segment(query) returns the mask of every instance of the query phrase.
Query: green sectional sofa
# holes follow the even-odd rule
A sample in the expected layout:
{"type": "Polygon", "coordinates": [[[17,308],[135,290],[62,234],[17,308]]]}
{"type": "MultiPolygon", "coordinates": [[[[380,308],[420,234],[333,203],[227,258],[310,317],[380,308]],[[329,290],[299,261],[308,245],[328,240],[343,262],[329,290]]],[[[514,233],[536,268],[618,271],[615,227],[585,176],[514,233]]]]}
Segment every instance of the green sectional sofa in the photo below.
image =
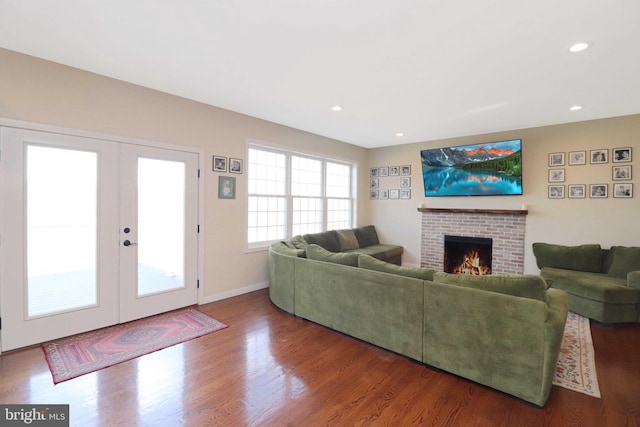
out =
{"type": "Polygon", "coordinates": [[[598,244],[590,244],[571,246],[543,243],[533,243],[533,251],[542,276],[549,281],[552,287],[563,290],[569,294],[569,310],[597,321],[607,323],[640,322],[640,247],[631,247],[615,246],[609,249],[604,249],[598,244]]]}
{"type": "Polygon", "coordinates": [[[567,313],[568,301],[566,292],[548,288],[542,276],[465,276],[448,274],[426,269],[404,267],[382,261],[366,254],[333,253],[313,244],[297,248],[287,242],[278,242],[271,246],[269,252],[270,282],[270,298],[276,306],[294,315],[325,326],[421,362],[504,392],[542,407],[548,399],[562,339],[567,313]]]}

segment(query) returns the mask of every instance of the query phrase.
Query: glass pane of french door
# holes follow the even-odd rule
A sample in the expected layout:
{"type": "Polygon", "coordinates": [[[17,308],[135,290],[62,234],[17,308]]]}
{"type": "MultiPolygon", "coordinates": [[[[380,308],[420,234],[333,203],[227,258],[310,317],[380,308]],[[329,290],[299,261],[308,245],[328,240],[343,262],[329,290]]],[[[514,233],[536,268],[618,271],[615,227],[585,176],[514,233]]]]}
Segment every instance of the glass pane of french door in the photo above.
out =
{"type": "Polygon", "coordinates": [[[185,163],[183,162],[145,158],[140,157],[138,161],[138,278],[137,296],[141,296],[184,287],[185,219],[185,163]]]}
{"type": "Polygon", "coordinates": [[[36,145],[27,145],[26,179],[27,209],[27,307],[28,318],[97,305],[97,192],[98,178],[97,174],[98,160],[96,152],[83,151],[36,145]]]}

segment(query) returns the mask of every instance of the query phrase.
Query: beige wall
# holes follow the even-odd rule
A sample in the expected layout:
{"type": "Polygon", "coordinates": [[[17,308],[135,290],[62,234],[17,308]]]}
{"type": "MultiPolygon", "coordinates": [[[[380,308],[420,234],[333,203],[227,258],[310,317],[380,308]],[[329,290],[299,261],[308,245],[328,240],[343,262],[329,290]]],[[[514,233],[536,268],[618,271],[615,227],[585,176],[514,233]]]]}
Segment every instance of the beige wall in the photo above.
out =
{"type": "MultiPolygon", "coordinates": [[[[246,198],[246,175],[237,175],[238,192],[236,200],[221,200],[217,198],[217,183],[219,174],[211,171],[211,159],[213,155],[240,158],[246,158],[246,140],[251,139],[358,163],[366,157],[366,150],[359,147],[156,91],[2,49],[0,49],[0,118],[11,119],[147,140],[163,143],[189,146],[203,149],[205,154],[205,168],[203,175],[205,191],[205,216],[204,233],[205,245],[204,288],[205,301],[231,296],[265,285],[268,280],[266,251],[249,253],[245,251],[244,235],[246,198]]],[[[367,168],[360,167],[362,193],[367,194],[367,168]]],[[[365,213],[366,197],[362,199],[357,212],[365,213]]]]}
{"type": "MultiPolygon", "coordinates": [[[[370,221],[375,224],[386,239],[403,244],[406,249],[404,264],[420,264],[420,214],[417,210],[418,204],[424,202],[430,207],[447,208],[476,208],[519,209],[526,203],[529,209],[525,240],[525,273],[538,273],[531,249],[532,242],[540,241],[571,245],[587,243],[599,243],[606,247],[613,245],[640,245],[640,179],[640,115],[615,118],[457,138],[369,150],[368,166],[380,166],[412,164],[412,199],[408,201],[369,201],[370,221]],[[425,197],[421,175],[420,150],[424,149],[514,139],[523,139],[523,196],[483,197],[425,197]],[[609,183],[609,199],[548,199],[548,154],[552,152],[586,151],[604,148],[633,147],[632,173],[635,196],[631,199],[612,198],[612,163],[580,166],[566,166],[566,184],[584,184],[609,183]]],[[[399,188],[399,178],[381,178],[381,188],[399,188]]]]}
{"type": "MultiPolygon", "coordinates": [[[[634,177],[640,176],[640,169],[635,169],[640,161],[640,115],[428,142],[369,150],[225,110],[5,50],[0,49],[0,118],[12,119],[200,148],[205,151],[205,170],[203,176],[205,191],[205,260],[204,295],[206,301],[235,295],[264,285],[268,279],[266,252],[246,253],[244,241],[246,183],[244,174],[238,176],[238,192],[236,200],[218,200],[217,195],[218,174],[211,171],[211,156],[216,155],[245,158],[247,138],[351,161],[358,163],[358,225],[375,223],[383,242],[403,244],[406,249],[405,264],[420,263],[420,215],[417,211],[418,204],[423,201],[432,207],[453,207],[519,209],[524,202],[529,206],[526,236],[525,272],[537,273],[530,243],[542,241],[570,244],[598,242],[607,247],[614,244],[640,245],[640,228],[636,224],[640,207],[640,190],[637,177],[633,179],[636,195],[633,199],[577,199],[548,200],[547,195],[547,153],[632,146],[634,150],[634,177]],[[457,198],[424,198],[419,153],[421,149],[509,139],[523,138],[524,178],[524,196],[457,198]],[[408,201],[372,201],[368,200],[369,166],[412,165],[412,199],[408,201]]],[[[611,163],[603,165],[566,166],[566,183],[611,183],[611,163]]],[[[399,188],[399,178],[386,178],[381,184],[388,188],[399,188]]]]}

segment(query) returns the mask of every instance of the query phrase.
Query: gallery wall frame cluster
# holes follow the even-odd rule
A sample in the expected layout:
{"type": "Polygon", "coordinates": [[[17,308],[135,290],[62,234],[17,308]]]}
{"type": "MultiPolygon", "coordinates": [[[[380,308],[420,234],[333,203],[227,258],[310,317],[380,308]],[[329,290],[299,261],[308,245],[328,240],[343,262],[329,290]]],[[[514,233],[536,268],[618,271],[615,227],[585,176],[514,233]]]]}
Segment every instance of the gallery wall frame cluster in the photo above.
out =
{"type": "Polygon", "coordinates": [[[620,147],[620,148],[587,150],[549,153],[548,166],[548,199],[583,199],[587,197],[595,199],[609,198],[609,187],[613,198],[633,198],[632,169],[632,147],[620,147]],[[571,173],[571,168],[583,166],[588,167],[600,168],[607,164],[611,169],[611,182],[581,183],[569,183],[567,176],[571,173]]]}
{"type": "MultiPolygon", "coordinates": [[[[214,172],[242,174],[243,172],[243,160],[241,159],[214,155],[212,159],[212,169],[214,172]]],[[[235,199],[236,195],[236,177],[224,176],[219,176],[218,189],[218,198],[223,199],[235,199]]]]}
{"type": "Polygon", "coordinates": [[[400,166],[378,166],[370,168],[370,200],[411,200],[411,165],[402,165],[400,166]]]}

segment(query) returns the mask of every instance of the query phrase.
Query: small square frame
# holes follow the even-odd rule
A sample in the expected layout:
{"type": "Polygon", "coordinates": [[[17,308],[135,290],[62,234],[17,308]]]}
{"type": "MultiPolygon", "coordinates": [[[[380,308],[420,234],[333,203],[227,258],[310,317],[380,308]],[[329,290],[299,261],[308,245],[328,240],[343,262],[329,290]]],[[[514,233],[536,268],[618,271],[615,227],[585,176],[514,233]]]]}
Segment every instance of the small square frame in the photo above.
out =
{"type": "Polygon", "coordinates": [[[411,178],[409,177],[401,177],[400,182],[400,187],[403,188],[407,188],[411,187],[411,178]]]}
{"type": "Polygon", "coordinates": [[[371,189],[370,192],[370,199],[373,200],[377,200],[378,198],[378,190],[371,189]]]}
{"type": "Polygon", "coordinates": [[[573,199],[586,198],[586,185],[584,184],[570,184],[572,185],[568,185],[568,198],[573,199]]]}
{"type": "Polygon", "coordinates": [[[409,189],[400,189],[400,199],[403,200],[410,200],[411,198],[411,190],[409,189]]]}
{"type": "Polygon", "coordinates": [[[388,177],[389,175],[389,167],[387,166],[383,166],[385,167],[379,167],[379,176],[382,177],[388,177]]]}
{"type": "Polygon", "coordinates": [[[585,165],[586,163],[586,151],[572,151],[574,152],[569,152],[569,165],[585,165]]]}
{"type": "Polygon", "coordinates": [[[370,187],[371,189],[375,189],[379,188],[379,178],[373,178],[371,179],[370,180],[370,187]]]}
{"type": "Polygon", "coordinates": [[[390,166],[389,169],[389,175],[392,176],[400,176],[400,166],[390,166]]]}
{"type": "Polygon", "coordinates": [[[548,182],[564,182],[565,180],[565,169],[549,169],[548,174],[548,182]]]}
{"type": "Polygon", "coordinates": [[[633,198],[633,183],[613,183],[613,198],[633,198]]]}
{"type": "Polygon", "coordinates": [[[398,200],[399,198],[399,189],[390,189],[389,192],[389,199],[394,200],[398,200]]]}
{"type": "Polygon", "coordinates": [[[612,163],[631,162],[632,160],[632,151],[631,147],[623,147],[621,148],[616,148],[612,149],[612,163]]]}
{"type": "Polygon", "coordinates": [[[608,196],[608,184],[591,184],[590,186],[590,190],[589,197],[592,198],[607,198],[608,196]]]}
{"type": "Polygon", "coordinates": [[[218,172],[226,172],[227,170],[227,158],[222,156],[215,156],[214,154],[213,159],[213,171],[218,172]]]}
{"type": "Polygon", "coordinates": [[[229,172],[231,173],[242,174],[243,172],[243,161],[242,159],[234,158],[229,158],[229,172]]]}
{"type": "Polygon", "coordinates": [[[411,165],[402,165],[401,168],[401,176],[410,176],[411,174],[411,165]]]}
{"type": "Polygon", "coordinates": [[[379,199],[382,200],[388,200],[389,198],[389,190],[387,189],[380,189],[379,192],[379,199]]]}
{"type": "Polygon", "coordinates": [[[597,149],[595,150],[591,150],[590,153],[590,163],[593,164],[603,164],[608,163],[608,150],[606,149],[597,149]]]}
{"type": "Polygon", "coordinates": [[[548,188],[548,198],[551,199],[561,199],[565,198],[565,186],[563,185],[549,185],[548,188]]]}
{"type": "Polygon", "coordinates": [[[236,177],[219,176],[218,194],[218,198],[223,199],[235,199],[236,195],[236,177]]]}
{"type": "Polygon", "coordinates": [[[612,181],[624,181],[632,179],[632,165],[621,165],[619,166],[612,166],[612,181]]]}
{"type": "Polygon", "coordinates": [[[377,178],[379,175],[379,168],[377,167],[371,167],[370,170],[370,177],[373,178],[377,178]]]}
{"type": "Polygon", "coordinates": [[[551,166],[564,166],[565,164],[565,153],[563,152],[558,152],[556,153],[549,153],[549,161],[548,165],[551,166]]]}

